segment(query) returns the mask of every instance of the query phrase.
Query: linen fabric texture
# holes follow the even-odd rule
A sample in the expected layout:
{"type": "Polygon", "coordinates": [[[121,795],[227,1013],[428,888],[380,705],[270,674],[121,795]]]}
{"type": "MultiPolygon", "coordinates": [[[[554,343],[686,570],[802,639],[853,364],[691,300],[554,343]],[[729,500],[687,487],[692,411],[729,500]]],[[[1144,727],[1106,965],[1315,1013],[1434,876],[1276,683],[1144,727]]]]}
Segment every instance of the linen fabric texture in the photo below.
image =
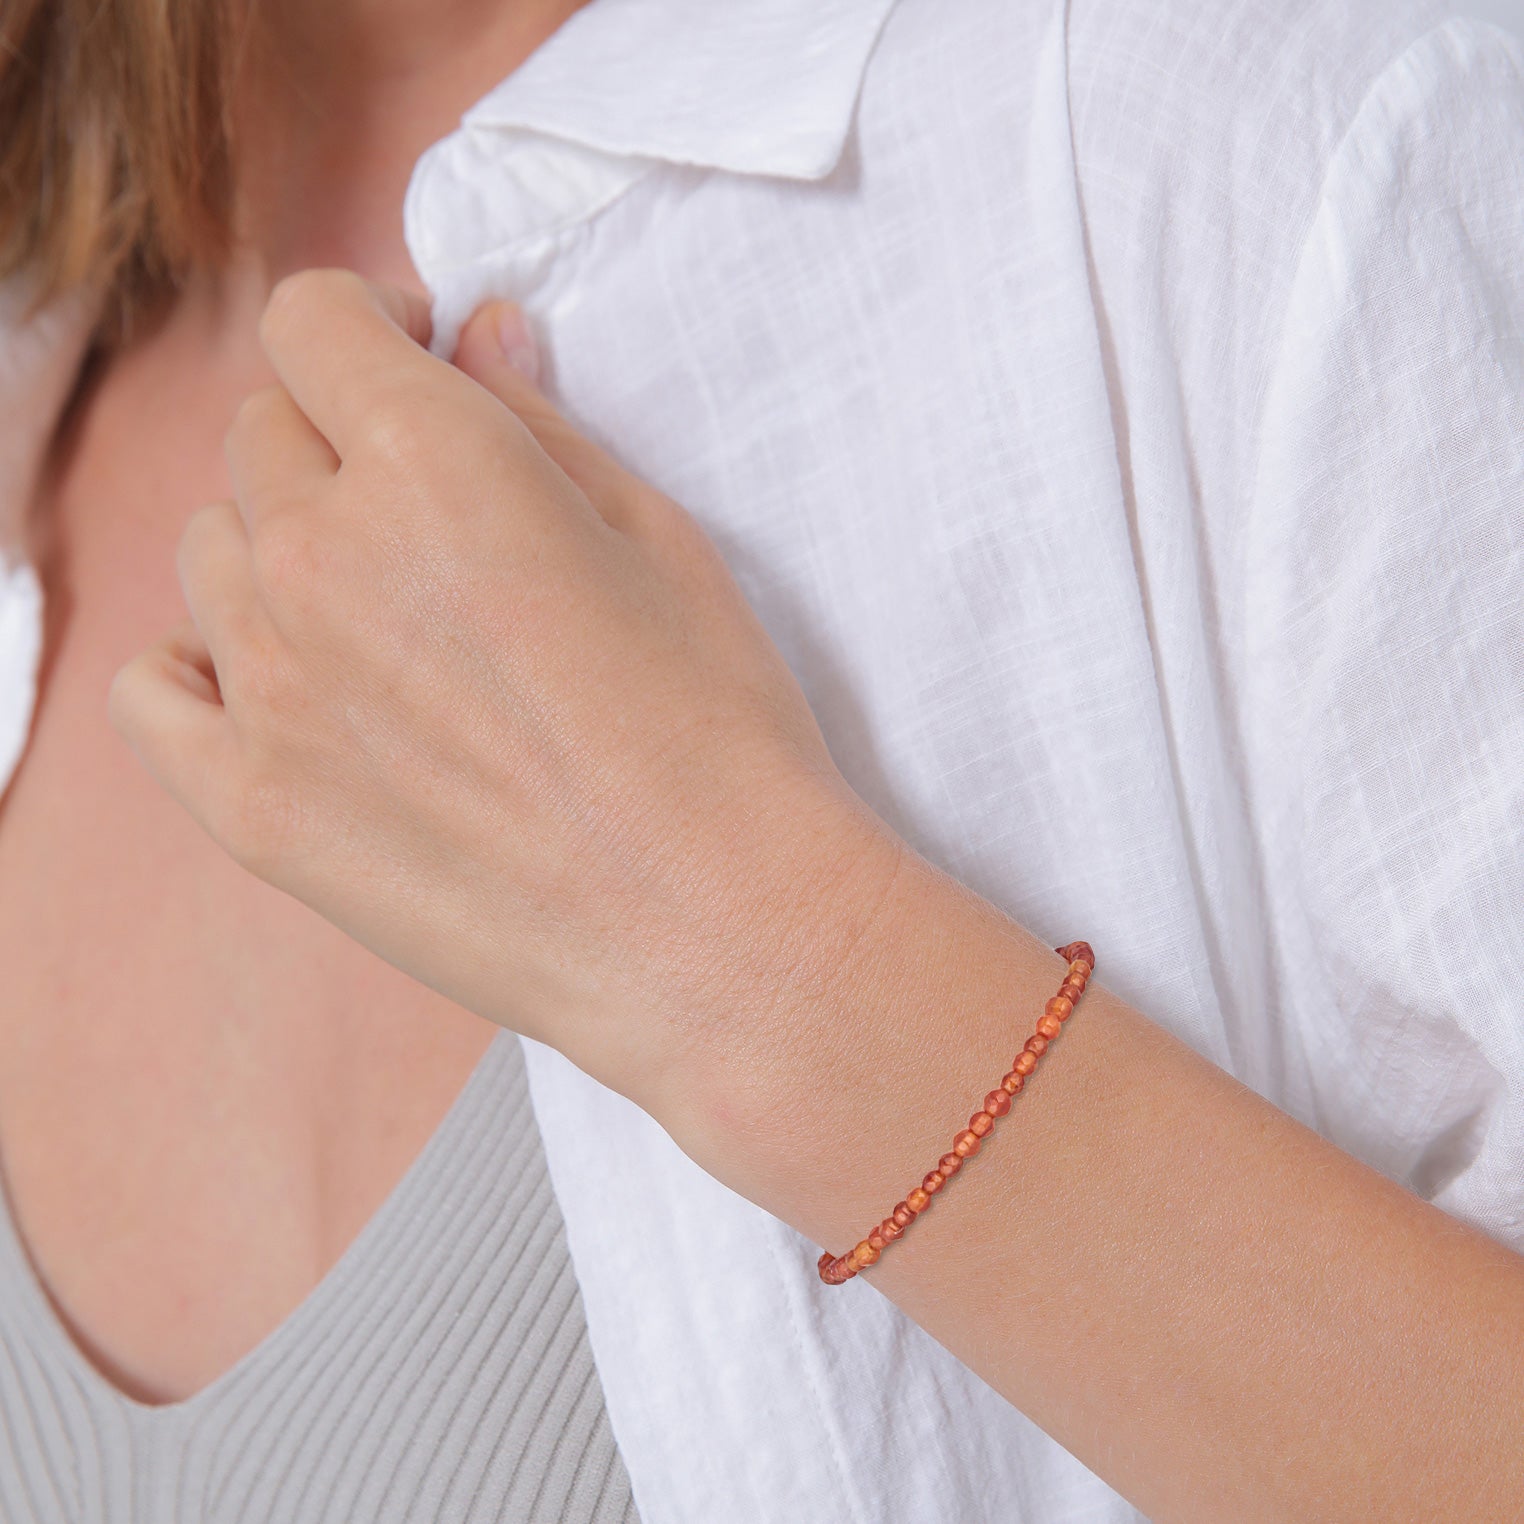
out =
{"type": "MultiPolygon", "coordinates": [[[[1109,988],[1277,1105],[1459,1219],[1524,1252],[1524,961],[1520,667],[1524,545],[1524,51],[1509,34],[1438,0],[1228,0],[1211,7],[1110,0],[593,0],[419,160],[404,206],[409,249],[433,297],[438,353],[482,299],[518,299],[544,342],[547,391],[575,424],[696,514],[800,680],[844,776],[913,847],[1051,942],[1090,940],[1109,988]]],[[[542,1044],[523,1039],[531,1093],[615,1436],[645,1524],[831,1516],[859,1524],[1130,1521],[1138,1512],[859,1277],[839,1289],[818,1282],[816,1245],[708,1177],[652,1119],[542,1044]]],[[[65,313],[5,338],[11,394],[3,499],[19,506],[73,359],[65,313]]],[[[18,747],[28,711],[37,594],[24,559],[14,559],[0,610],[0,755],[18,747]]]]}

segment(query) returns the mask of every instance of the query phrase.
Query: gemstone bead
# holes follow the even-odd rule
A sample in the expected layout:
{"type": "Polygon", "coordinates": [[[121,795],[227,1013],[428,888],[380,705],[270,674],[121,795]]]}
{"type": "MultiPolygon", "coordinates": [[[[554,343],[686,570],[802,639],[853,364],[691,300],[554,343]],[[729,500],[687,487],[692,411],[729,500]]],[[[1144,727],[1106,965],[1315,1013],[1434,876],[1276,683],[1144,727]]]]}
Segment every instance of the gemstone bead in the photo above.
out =
{"type": "Polygon", "coordinates": [[[952,1148],[891,1213],[846,1255],[834,1259],[827,1250],[818,1260],[819,1275],[829,1284],[840,1284],[876,1262],[885,1248],[903,1235],[912,1220],[930,1204],[931,1197],[962,1168],[964,1161],[977,1153],[983,1138],[992,1131],[996,1119],[1008,1113],[1014,1096],[1020,1093],[1042,1054],[1061,1032],[1062,1023],[1072,1015],[1095,968],[1094,952],[1086,942],[1076,942],[1055,949],[1069,965],[1057,994],[1047,1002],[1034,1034],[1028,1038],[998,1087],[989,1093],[982,1109],[970,1116],[968,1129],[956,1135],[952,1148]]]}

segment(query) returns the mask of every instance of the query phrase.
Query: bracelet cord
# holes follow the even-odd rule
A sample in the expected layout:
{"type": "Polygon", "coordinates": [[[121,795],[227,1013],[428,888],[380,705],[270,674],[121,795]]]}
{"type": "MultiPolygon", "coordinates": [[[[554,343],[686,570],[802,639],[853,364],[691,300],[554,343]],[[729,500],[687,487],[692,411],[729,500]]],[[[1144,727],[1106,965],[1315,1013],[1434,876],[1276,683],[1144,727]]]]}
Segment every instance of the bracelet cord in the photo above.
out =
{"type": "Polygon", "coordinates": [[[1048,1001],[1034,1035],[1029,1037],[1007,1073],[969,1120],[968,1127],[956,1136],[951,1150],[866,1238],[844,1255],[834,1257],[828,1250],[818,1258],[819,1277],[828,1285],[841,1285],[878,1260],[884,1249],[903,1236],[908,1227],[929,1205],[932,1198],[979,1148],[999,1117],[1010,1111],[1013,1097],[1025,1087],[1025,1081],[1075,1010],[1096,964],[1090,944],[1081,941],[1054,948],[1070,965],[1057,994],[1048,1001]]]}

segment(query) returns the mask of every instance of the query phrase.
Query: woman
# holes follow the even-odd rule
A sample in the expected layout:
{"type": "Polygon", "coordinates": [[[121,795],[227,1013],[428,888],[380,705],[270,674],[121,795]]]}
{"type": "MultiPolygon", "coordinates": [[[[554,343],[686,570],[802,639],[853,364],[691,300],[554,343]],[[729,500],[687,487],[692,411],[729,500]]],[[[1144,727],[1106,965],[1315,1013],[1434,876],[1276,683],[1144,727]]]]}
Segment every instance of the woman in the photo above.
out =
{"type": "Polygon", "coordinates": [[[12,1231],[1,1312],[7,1518],[796,1518],[815,1511],[868,1520],[1486,1518],[1519,1511],[1524,1380],[1524,1046],[1517,1019],[1516,683],[1497,641],[1515,631],[1523,129],[1516,44],[1430,7],[1232,6],[1199,21],[1157,7],[615,1],[393,4],[232,16],[186,6],[178,44],[124,13],[90,32],[26,6],[7,16],[8,450],[10,697],[21,755],[0,816],[0,1133],[12,1231]],[[1028,1089],[1000,1077],[1068,974],[1064,1032],[1028,1089]],[[1015,1097],[991,1141],[946,1152],[992,1085],[1015,1097]],[[837,1260],[912,1195],[927,1215],[897,1238],[837,1260]],[[1049,949],[1093,943],[1104,987],[1049,949]]]}

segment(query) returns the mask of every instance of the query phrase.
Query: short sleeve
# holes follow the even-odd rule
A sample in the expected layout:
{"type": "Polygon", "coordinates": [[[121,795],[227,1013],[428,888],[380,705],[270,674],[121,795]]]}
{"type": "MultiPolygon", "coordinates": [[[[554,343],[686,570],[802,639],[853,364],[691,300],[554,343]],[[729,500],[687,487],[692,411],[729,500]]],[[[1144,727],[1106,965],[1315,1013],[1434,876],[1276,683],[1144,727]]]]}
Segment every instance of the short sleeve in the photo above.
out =
{"type": "Polygon", "coordinates": [[[1246,776],[1269,904],[1277,1010],[1296,1027],[1310,1067],[1319,1132],[1512,1248],[1524,1250],[1524,48],[1485,22],[1448,21],[1409,46],[1374,82],[1334,157],[1294,280],[1261,410],[1245,569],[1243,718],[1246,776]]]}

